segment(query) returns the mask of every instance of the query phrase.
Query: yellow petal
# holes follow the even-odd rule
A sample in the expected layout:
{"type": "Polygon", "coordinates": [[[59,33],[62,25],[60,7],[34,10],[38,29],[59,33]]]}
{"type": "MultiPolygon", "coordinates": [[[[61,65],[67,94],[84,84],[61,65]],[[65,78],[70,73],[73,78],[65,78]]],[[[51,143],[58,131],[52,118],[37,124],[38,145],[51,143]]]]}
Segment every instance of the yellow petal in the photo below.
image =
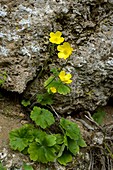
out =
{"type": "Polygon", "coordinates": [[[61,44],[64,40],[63,36],[62,38],[61,36],[59,39],[59,44],[61,44]]]}
{"type": "Polygon", "coordinates": [[[61,51],[62,49],[62,45],[58,45],[57,48],[58,51],[61,51]]]}
{"type": "Polygon", "coordinates": [[[59,52],[58,55],[59,58],[64,58],[65,60],[65,54],[61,52],[59,52]]]}
{"type": "Polygon", "coordinates": [[[72,76],[69,72],[66,76],[69,80],[72,76]]]}
{"type": "Polygon", "coordinates": [[[59,75],[59,77],[61,80],[62,82],[64,79],[65,75],[65,71],[61,71],[59,75]]]}
{"type": "Polygon", "coordinates": [[[52,37],[48,39],[50,40],[49,41],[52,43],[55,43],[55,40],[54,39],[56,38],[52,37]]]}
{"type": "Polygon", "coordinates": [[[52,93],[56,93],[57,91],[55,87],[50,87],[50,89],[52,93]]]}
{"type": "Polygon", "coordinates": [[[55,35],[54,32],[51,32],[50,35],[50,37],[53,37],[55,35]]]}
{"type": "Polygon", "coordinates": [[[72,80],[69,80],[64,83],[68,84],[72,83],[72,80]]]}
{"type": "Polygon", "coordinates": [[[54,34],[58,37],[59,37],[63,34],[59,31],[58,31],[54,34]]]}

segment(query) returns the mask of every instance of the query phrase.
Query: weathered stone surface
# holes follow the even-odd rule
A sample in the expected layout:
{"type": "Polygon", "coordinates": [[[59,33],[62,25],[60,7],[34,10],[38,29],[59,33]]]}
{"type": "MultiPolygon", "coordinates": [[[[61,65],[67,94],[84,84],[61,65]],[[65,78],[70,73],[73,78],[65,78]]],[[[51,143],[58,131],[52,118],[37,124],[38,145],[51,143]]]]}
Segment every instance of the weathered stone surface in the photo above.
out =
{"type": "Polygon", "coordinates": [[[68,1],[64,0],[41,0],[31,1],[33,0],[24,1],[1,1],[1,10],[0,14],[1,20],[1,31],[0,36],[1,40],[1,50],[0,67],[1,71],[6,70],[8,77],[4,86],[7,90],[14,91],[21,93],[25,90],[27,83],[35,77],[37,77],[38,71],[44,66],[45,71],[41,78],[36,78],[32,85],[28,87],[28,90],[26,96],[32,95],[42,90],[44,80],[48,77],[49,68],[55,65],[59,66],[66,63],[62,60],[59,60],[56,55],[51,57],[48,50],[49,44],[49,32],[58,30],[62,31],[66,41],[71,42],[74,51],[68,62],[66,67],[64,69],[70,72],[73,76],[72,90],[70,95],[65,97],[57,95],[55,97],[55,104],[54,106],[59,113],[69,113],[79,109],[93,110],[100,106],[105,105],[111,95],[113,97],[113,25],[113,6],[111,0],[100,0],[102,1],[94,0],[72,0],[68,1]],[[48,61],[46,65],[44,61],[48,61]]]}

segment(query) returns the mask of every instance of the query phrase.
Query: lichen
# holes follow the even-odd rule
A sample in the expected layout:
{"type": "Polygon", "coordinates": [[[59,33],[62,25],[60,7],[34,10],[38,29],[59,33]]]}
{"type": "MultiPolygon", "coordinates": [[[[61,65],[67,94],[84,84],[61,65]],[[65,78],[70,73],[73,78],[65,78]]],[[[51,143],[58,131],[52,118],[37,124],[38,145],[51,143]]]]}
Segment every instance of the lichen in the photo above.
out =
{"type": "MultiPolygon", "coordinates": [[[[73,82],[71,86],[72,90],[71,94],[63,99],[57,95],[55,99],[56,101],[55,107],[57,112],[64,113],[70,113],[78,109],[95,110],[99,105],[104,105],[112,94],[112,70],[113,63],[112,59],[113,53],[111,49],[113,48],[113,16],[112,12],[113,8],[109,0],[103,3],[95,0],[78,0],[76,1],[72,0],[68,1],[64,0],[57,1],[49,0],[36,1],[28,0],[21,3],[17,2],[7,2],[2,1],[0,9],[2,11],[0,14],[2,18],[0,22],[1,26],[1,30],[0,37],[2,44],[0,48],[1,50],[1,56],[0,61],[1,69],[6,71],[9,77],[4,85],[4,88],[10,91],[15,91],[21,94],[26,88],[28,82],[37,76],[37,71],[39,72],[41,68],[48,69],[55,65],[60,66],[65,63],[57,60],[55,55],[50,57],[48,49],[49,43],[48,41],[50,32],[54,31],[62,31],[64,36],[66,37],[65,41],[69,41],[72,45],[74,51],[67,64],[66,69],[70,71],[73,75],[73,82]],[[46,67],[43,63],[50,58],[50,61],[46,67]],[[88,95],[90,91],[92,94],[88,95]]],[[[35,80],[27,92],[26,96],[33,95],[38,91],[42,90],[44,79],[48,77],[48,70],[45,70],[44,77],[35,79],[35,80]]]]}
{"type": "Polygon", "coordinates": [[[7,47],[1,46],[0,47],[0,55],[2,56],[6,56],[4,57],[8,56],[8,55],[10,51],[10,49],[5,48],[7,47]]]}

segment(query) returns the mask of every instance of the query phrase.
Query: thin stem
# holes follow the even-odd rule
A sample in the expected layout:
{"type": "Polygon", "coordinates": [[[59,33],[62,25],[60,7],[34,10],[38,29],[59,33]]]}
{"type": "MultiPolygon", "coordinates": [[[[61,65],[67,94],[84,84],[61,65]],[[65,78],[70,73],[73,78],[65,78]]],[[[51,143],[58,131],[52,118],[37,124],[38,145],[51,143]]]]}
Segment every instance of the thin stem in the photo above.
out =
{"type": "Polygon", "coordinates": [[[52,109],[58,118],[60,118],[60,117],[53,107],[54,106],[50,105],[52,109]]]}

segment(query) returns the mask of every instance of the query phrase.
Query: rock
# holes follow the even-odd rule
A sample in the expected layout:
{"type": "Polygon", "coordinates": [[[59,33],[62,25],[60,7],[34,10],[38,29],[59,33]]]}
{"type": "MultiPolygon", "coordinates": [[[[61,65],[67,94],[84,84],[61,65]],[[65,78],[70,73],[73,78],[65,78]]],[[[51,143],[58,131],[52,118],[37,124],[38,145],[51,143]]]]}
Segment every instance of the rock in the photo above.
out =
{"type": "Polygon", "coordinates": [[[43,87],[43,82],[48,78],[50,67],[59,66],[66,63],[62,60],[59,60],[56,55],[50,57],[49,46],[50,48],[49,39],[49,32],[59,30],[63,32],[63,36],[65,40],[71,43],[74,51],[68,62],[64,69],[73,75],[73,83],[70,85],[72,89],[71,93],[67,96],[55,95],[55,104],[52,106],[60,113],[74,113],[74,111],[83,109],[93,111],[99,106],[107,105],[106,104],[110,96],[113,96],[113,49],[113,10],[112,1],[103,0],[99,1],[95,0],[80,0],[76,1],[72,0],[68,1],[65,0],[61,1],[50,0],[34,1],[30,0],[26,1],[21,0],[21,4],[19,1],[2,1],[0,14],[1,18],[1,24],[2,26],[0,36],[2,40],[1,47],[1,52],[0,66],[1,72],[7,71],[7,80],[3,87],[4,88],[10,91],[21,93],[28,87],[25,95],[26,97],[33,96],[36,92],[40,93],[43,87]],[[42,68],[46,70],[40,79],[38,74],[42,68]],[[35,78],[35,79],[29,86],[27,83],[35,78]]]}
{"type": "Polygon", "coordinates": [[[113,0],[109,0],[108,2],[112,4],[113,4],[113,0]]]}

